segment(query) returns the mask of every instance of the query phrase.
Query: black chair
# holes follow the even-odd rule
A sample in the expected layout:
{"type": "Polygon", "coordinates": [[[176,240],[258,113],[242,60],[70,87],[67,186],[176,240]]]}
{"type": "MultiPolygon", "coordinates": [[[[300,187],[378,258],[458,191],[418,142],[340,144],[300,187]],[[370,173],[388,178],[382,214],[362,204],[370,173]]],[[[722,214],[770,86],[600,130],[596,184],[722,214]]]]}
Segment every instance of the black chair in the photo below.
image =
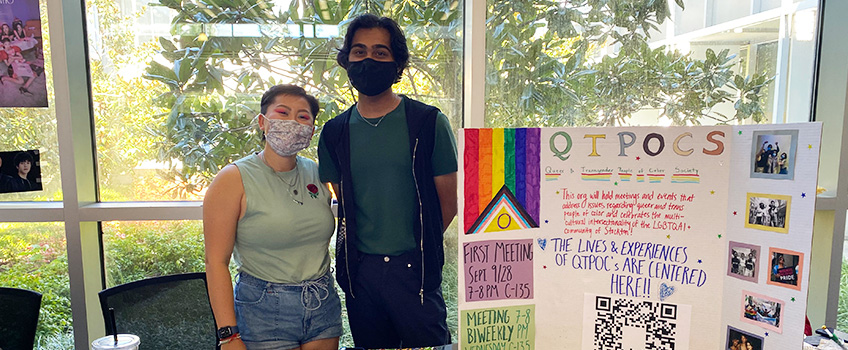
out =
{"type": "Polygon", "coordinates": [[[134,334],[140,338],[139,350],[182,349],[217,349],[217,340],[215,334],[216,328],[207,290],[205,273],[189,273],[150,278],[113,287],[99,292],[99,297],[108,334],[114,334],[115,330],[111,329],[108,308],[114,309],[117,333],[122,334],[134,334]]]}
{"type": "Polygon", "coordinates": [[[33,291],[22,289],[0,287],[0,349],[33,349],[35,341],[36,330],[39,316],[42,294],[33,291]]]}

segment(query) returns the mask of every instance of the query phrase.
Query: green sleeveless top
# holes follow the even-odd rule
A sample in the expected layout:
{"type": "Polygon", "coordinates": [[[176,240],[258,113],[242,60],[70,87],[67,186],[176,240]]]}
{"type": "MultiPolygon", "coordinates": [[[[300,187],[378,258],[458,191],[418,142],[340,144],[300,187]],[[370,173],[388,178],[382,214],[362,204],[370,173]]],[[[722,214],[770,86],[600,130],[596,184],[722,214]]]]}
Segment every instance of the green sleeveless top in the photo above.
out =
{"type": "Polygon", "coordinates": [[[328,271],[330,260],[328,249],[330,239],[334,232],[334,217],[330,205],[331,197],[328,188],[319,181],[318,168],[314,161],[298,156],[296,169],[286,172],[276,172],[264,163],[256,153],[234,162],[240,172],[246,198],[246,210],[243,218],[238,221],[233,258],[239,270],[266,281],[277,283],[297,283],[318,278],[328,271]]]}

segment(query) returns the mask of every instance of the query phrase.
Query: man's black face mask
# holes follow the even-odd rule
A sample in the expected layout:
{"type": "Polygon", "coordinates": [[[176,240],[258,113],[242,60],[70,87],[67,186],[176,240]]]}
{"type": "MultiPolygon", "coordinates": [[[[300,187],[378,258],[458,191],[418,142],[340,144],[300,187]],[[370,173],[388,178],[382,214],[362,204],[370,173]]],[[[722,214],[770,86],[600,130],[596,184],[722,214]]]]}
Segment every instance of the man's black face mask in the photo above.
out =
{"type": "Polygon", "coordinates": [[[347,71],[350,82],[359,92],[367,96],[376,96],[390,88],[393,84],[397,76],[397,63],[393,61],[385,62],[376,61],[370,58],[367,58],[361,61],[350,62],[347,71]]]}

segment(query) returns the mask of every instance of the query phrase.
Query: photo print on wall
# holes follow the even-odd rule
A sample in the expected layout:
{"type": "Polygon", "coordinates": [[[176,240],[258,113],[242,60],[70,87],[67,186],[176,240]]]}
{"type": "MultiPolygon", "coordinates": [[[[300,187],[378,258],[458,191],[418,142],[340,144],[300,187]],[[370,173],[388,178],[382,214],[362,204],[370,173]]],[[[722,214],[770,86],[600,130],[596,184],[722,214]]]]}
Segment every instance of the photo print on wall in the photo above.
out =
{"type": "Polygon", "coordinates": [[[39,4],[39,0],[0,1],[0,84],[0,107],[48,107],[48,102],[46,84],[39,4]]]}
{"type": "Polygon", "coordinates": [[[42,190],[40,158],[40,152],[37,150],[22,150],[16,151],[0,152],[0,193],[7,193],[37,191],[42,190]]]}

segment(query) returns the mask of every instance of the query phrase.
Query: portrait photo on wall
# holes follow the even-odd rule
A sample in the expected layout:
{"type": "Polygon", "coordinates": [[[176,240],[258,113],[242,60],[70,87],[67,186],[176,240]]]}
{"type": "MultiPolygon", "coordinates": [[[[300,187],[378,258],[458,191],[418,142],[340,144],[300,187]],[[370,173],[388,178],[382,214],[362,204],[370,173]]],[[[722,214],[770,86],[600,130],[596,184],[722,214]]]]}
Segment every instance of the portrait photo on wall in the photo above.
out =
{"type": "Polygon", "coordinates": [[[797,146],[798,134],[798,130],[777,130],[773,131],[754,131],[752,139],[752,149],[751,178],[785,179],[790,180],[794,179],[795,164],[795,157],[797,146]]]}
{"type": "Polygon", "coordinates": [[[791,200],[790,196],[770,194],[747,193],[747,201],[749,209],[746,214],[746,218],[745,227],[776,232],[783,233],[788,233],[789,217],[791,200]]]}
{"type": "Polygon", "coordinates": [[[768,284],[785,287],[801,291],[800,281],[802,280],[801,275],[803,271],[803,261],[804,257],[803,253],[771,247],[768,255],[770,259],[768,284]]]}
{"type": "Polygon", "coordinates": [[[763,350],[763,345],[764,339],[761,337],[748,332],[743,331],[734,327],[728,326],[727,335],[727,350],[763,350]]]}
{"type": "Polygon", "coordinates": [[[756,283],[757,281],[757,272],[759,265],[759,255],[761,251],[760,247],[753,245],[737,242],[730,241],[728,251],[728,269],[727,274],[730,276],[756,283]]]}
{"type": "Polygon", "coordinates": [[[42,185],[40,162],[40,152],[37,150],[24,150],[16,151],[0,152],[0,184],[0,193],[7,193],[37,191],[43,190],[42,185]]]}
{"type": "Polygon", "coordinates": [[[0,107],[48,107],[46,81],[44,71],[43,40],[41,32],[41,20],[38,0],[18,0],[14,1],[0,1],[0,84],[0,107]]]}
{"type": "Polygon", "coordinates": [[[783,319],[783,314],[784,302],[758,294],[742,290],[742,313],[741,320],[761,327],[767,329],[782,333],[783,319]]]}

